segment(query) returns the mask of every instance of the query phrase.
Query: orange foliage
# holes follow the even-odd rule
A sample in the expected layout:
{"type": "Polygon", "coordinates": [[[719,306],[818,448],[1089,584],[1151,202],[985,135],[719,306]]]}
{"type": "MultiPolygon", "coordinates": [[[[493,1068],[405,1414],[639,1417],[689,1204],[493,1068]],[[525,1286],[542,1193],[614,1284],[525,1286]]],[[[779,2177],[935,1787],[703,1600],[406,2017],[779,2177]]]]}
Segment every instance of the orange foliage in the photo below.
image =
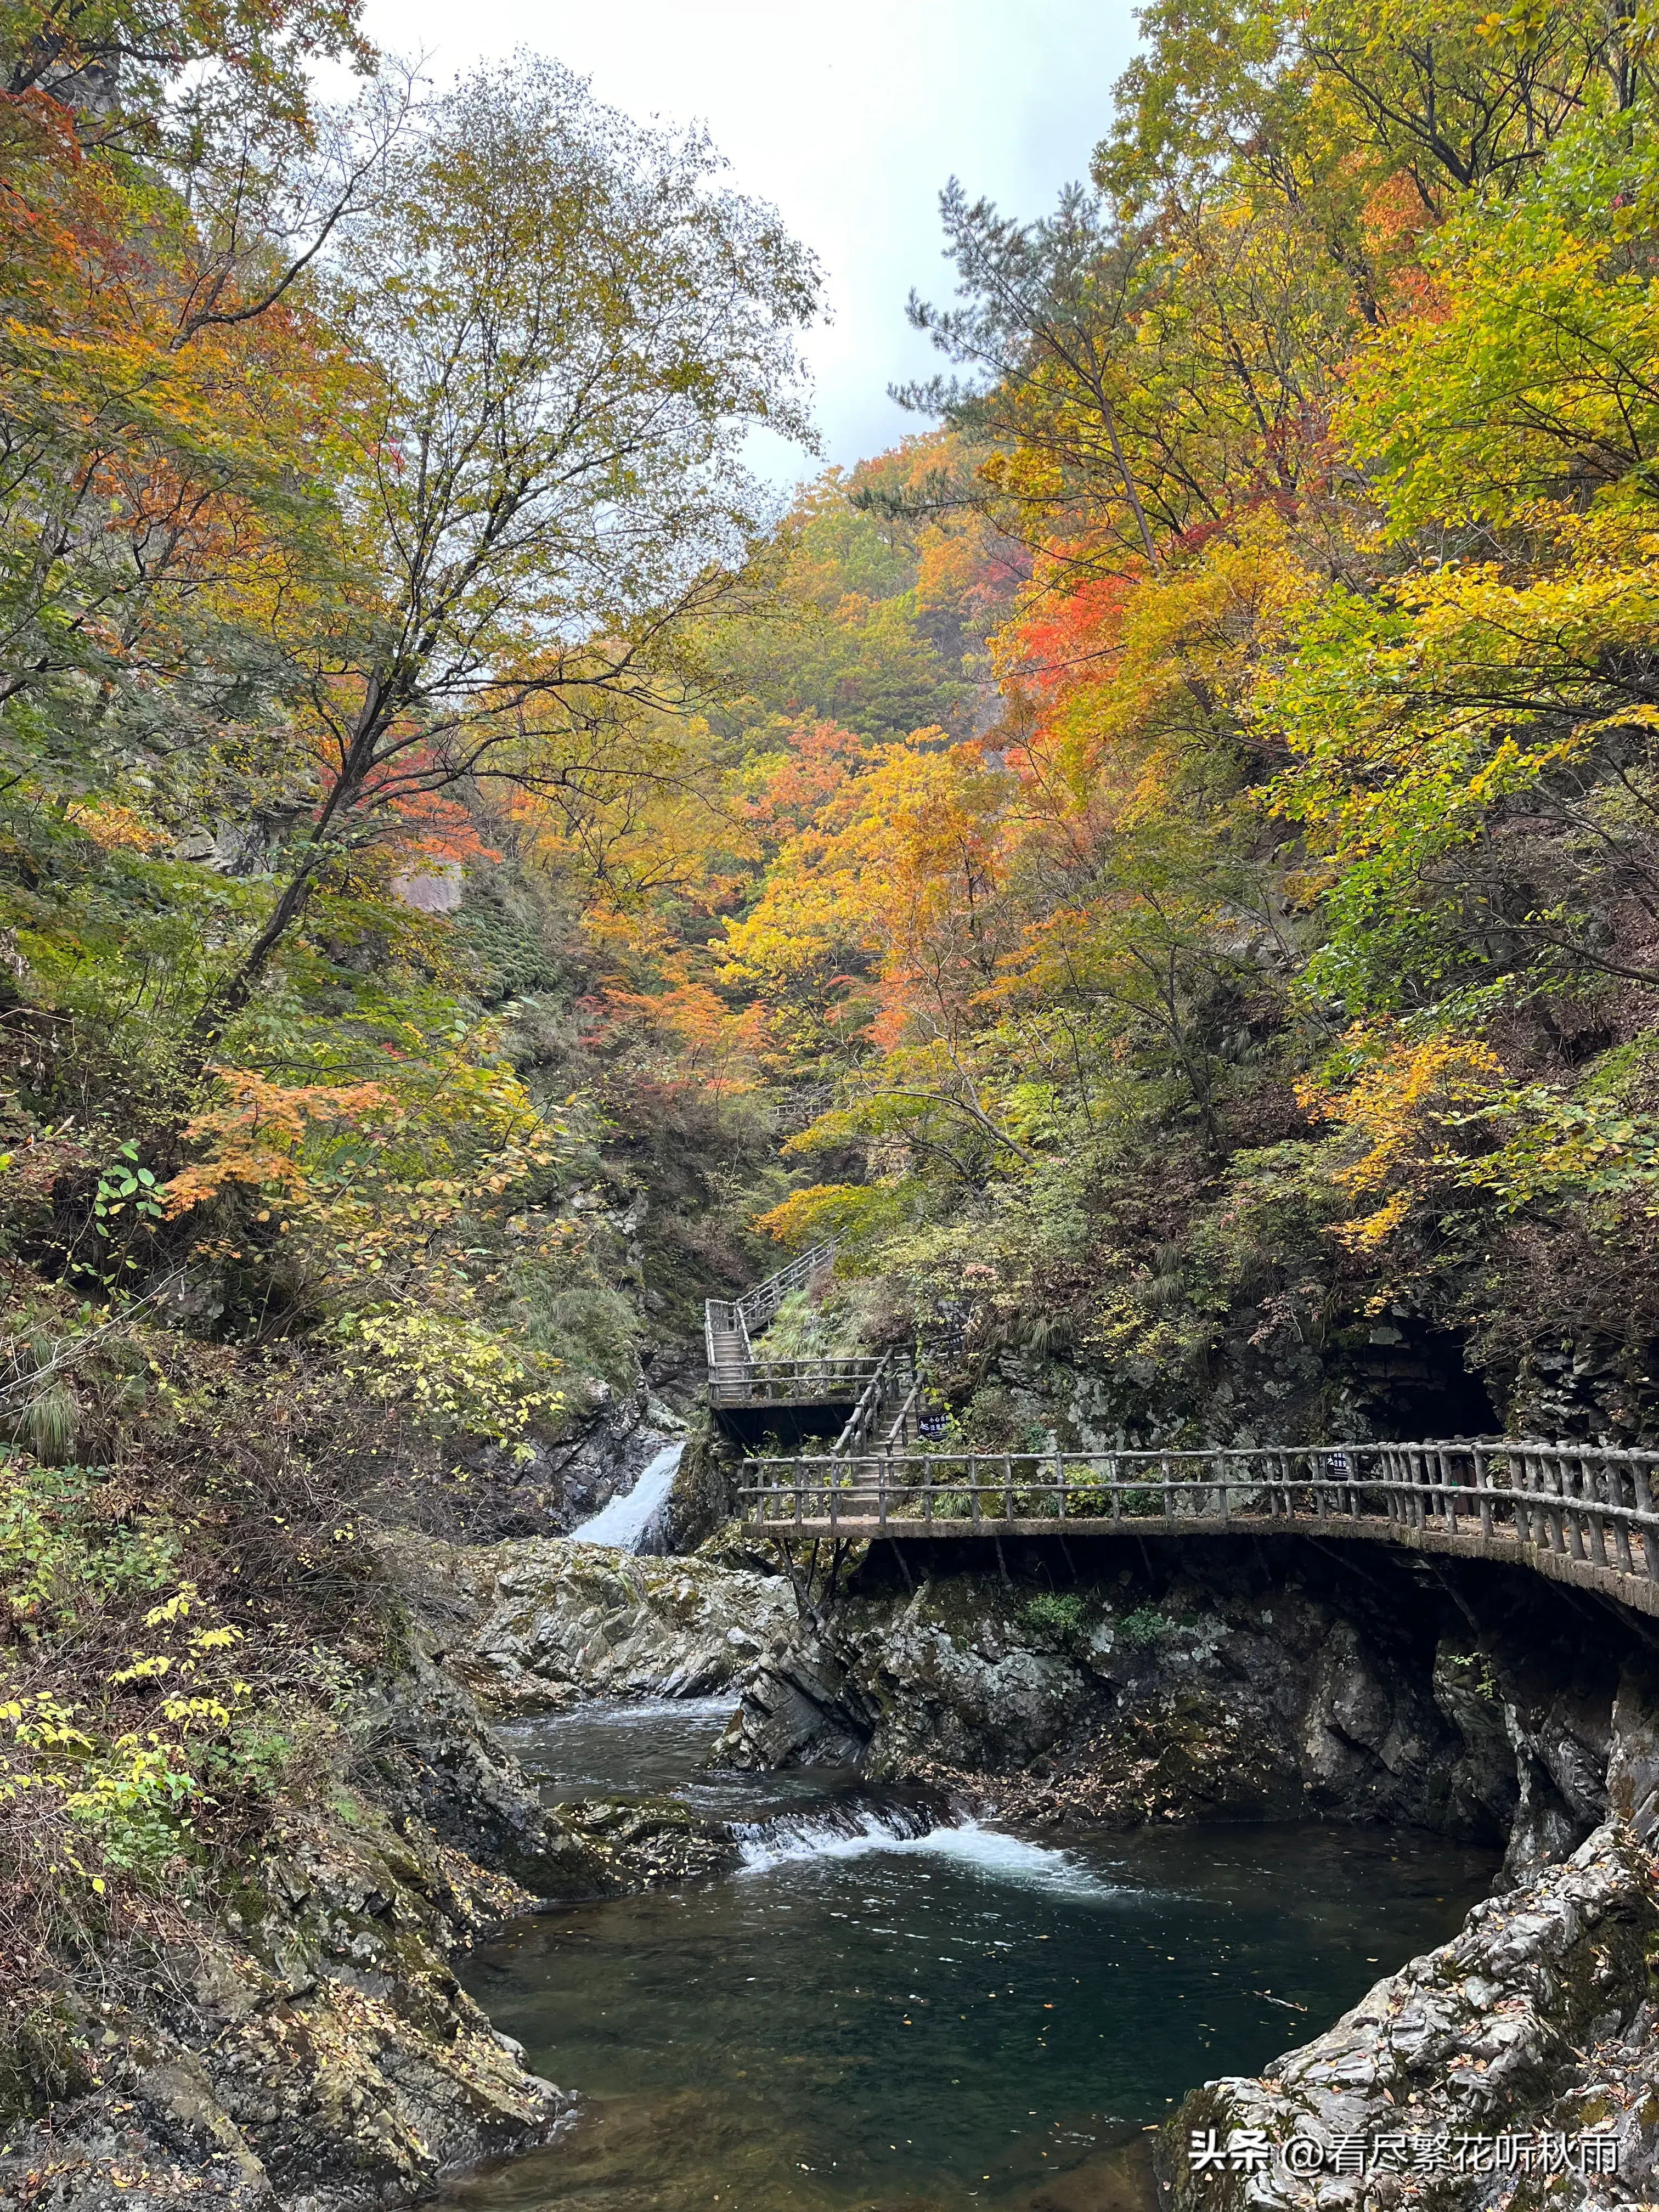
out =
{"type": "Polygon", "coordinates": [[[790,724],[779,733],[786,748],[781,758],[764,756],[752,787],[739,797],[743,816],[769,841],[775,843],[805,828],[839,793],[864,761],[868,750],[866,739],[833,722],[825,720],[790,724]]]}
{"type": "Polygon", "coordinates": [[[164,1188],[166,1213],[173,1218],[216,1196],[232,1183],[277,1191],[289,1205],[304,1199],[309,1182],[297,1154],[312,1127],[346,1121],[362,1125],[368,1117],[392,1109],[396,1102],[382,1085],[371,1082],[346,1085],[284,1086],[250,1069],[221,1068],[214,1071],[228,1095],[223,1103],[205,1109],[186,1124],[185,1135],[209,1140],[208,1156],[173,1178],[164,1188]]]}
{"type": "Polygon", "coordinates": [[[999,819],[1006,780],[988,768],[978,746],[946,744],[940,732],[922,731],[906,742],[870,749],[860,773],[847,775],[805,827],[784,846],[749,917],[726,926],[727,973],[787,1019],[791,1010],[818,1032],[836,1026],[838,1010],[857,1006],[857,1023],[878,1044],[896,1042],[917,1018],[954,1031],[994,976],[1000,948],[999,819]]]}
{"type": "Polygon", "coordinates": [[[1041,568],[1028,601],[997,638],[999,673],[1044,698],[1055,699],[1082,680],[1100,681],[1108,674],[1120,641],[1124,608],[1135,586],[1120,574],[1090,578],[1073,585],[1070,566],[1050,561],[1041,568]]]}

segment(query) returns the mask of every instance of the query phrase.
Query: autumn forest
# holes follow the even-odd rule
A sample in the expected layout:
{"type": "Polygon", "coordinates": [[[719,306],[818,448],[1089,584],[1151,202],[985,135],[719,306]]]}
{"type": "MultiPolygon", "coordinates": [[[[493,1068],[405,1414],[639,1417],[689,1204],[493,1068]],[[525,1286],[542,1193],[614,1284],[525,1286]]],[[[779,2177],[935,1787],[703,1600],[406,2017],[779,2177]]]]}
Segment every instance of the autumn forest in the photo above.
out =
{"type": "Polygon", "coordinates": [[[619,115],[555,61],[527,55],[439,90],[369,48],[349,0],[13,0],[0,38],[0,1267],[5,1284],[0,1708],[17,1741],[0,1787],[12,2073],[63,2071],[47,1961],[69,1929],[143,1926],[180,1845],[227,1861],[336,1755],[337,1680],[383,1648],[368,1523],[523,1534],[547,1525],[550,1454],[700,1356],[703,1311],[821,1239],[840,1240],[834,1286],[780,1317],[781,1352],[931,1343],[940,1434],[988,1449],[1510,1433],[1652,1443],[1659,1398],[1659,63],[1645,7],[1449,0],[1154,0],[1072,189],[1046,214],[942,191],[945,277],[910,301],[939,373],[902,393],[915,434],[849,470],[819,467],[799,340],[819,311],[819,268],[702,139],[619,115]],[[802,481],[781,500],[750,464],[757,426],[797,441],[802,481]]]}

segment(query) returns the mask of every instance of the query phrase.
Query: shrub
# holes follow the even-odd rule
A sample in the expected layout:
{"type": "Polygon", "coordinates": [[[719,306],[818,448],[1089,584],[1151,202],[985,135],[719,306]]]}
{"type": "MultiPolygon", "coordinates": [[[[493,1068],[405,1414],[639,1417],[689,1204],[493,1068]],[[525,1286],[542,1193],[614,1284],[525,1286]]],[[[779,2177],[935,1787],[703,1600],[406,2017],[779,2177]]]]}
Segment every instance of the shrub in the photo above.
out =
{"type": "Polygon", "coordinates": [[[1076,1594],[1034,1596],[1024,1607],[1022,1617],[1026,1630],[1035,1637],[1062,1646],[1080,1634],[1083,1623],[1083,1602],[1076,1594]]]}
{"type": "Polygon", "coordinates": [[[1119,1625],[1119,1633],[1127,1644],[1137,1650],[1149,1650],[1167,1630],[1170,1625],[1155,1607],[1147,1605],[1134,1609],[1122,1618],[1119,1625]]]}

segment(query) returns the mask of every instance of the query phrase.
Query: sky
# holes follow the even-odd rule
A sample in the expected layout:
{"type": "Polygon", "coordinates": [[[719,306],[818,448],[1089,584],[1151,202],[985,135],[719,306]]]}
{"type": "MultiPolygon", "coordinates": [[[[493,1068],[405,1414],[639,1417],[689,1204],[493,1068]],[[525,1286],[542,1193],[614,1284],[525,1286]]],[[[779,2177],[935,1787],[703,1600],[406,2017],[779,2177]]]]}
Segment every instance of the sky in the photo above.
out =
{"type": "MultiPolygon", "coordinates": [[[[824,265],[832,321],[806,339],[826,460],[848,465],[926,425],[888,400],[886,387],[944,365],[903,313],[911,287],[935,300],[949,293],[951,272],[941,258],[936,196],[951,174],[1026,219],[1047,210],[1064,181],[1082,177],[1109,113],[1110,87],[1134,47],[1131,0],[368,0],[368,34],[390,52],[427,59],[427,76],[440,86],[475,63],[528,46],[592,78],[598,96],[637,118],[707,124],[738,189],[772,202],[824,265]]],[[[782,487],[812,471],[817,464],[769,437],[750,459],[782,487]]]]}

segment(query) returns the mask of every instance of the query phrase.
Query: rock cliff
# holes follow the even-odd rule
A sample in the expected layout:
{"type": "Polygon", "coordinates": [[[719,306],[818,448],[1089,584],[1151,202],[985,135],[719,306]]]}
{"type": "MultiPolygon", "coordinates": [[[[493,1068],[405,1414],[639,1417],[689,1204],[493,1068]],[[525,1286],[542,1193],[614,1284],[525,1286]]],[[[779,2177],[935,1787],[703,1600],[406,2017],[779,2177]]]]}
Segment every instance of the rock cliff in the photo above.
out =
{"type": "Polygon", "coordinates": [[[724,1750],[743,1767],[851,1761],[875,1778],[927,1779],[967,1791],[1010,1817],[1128,1826],[1160,1819],[1316,1818],[1399,1820],[1507,1847],[1507,1881],[1571,1852],[1606,1816],[1620,1680],[1644,1680],[1648,1648],[1638,1626],[1505,1568],[1419,1559],[1283,1539],[1249,1546],[1197,1540],[1149,1555],[1073,1543],[1072,1580],[1010,1579],[942,1553],[928,1577],[908,1589],[888,1561],[868,1561],[822,1625],[799,1623],[766,1646],[724,1750]]]}

